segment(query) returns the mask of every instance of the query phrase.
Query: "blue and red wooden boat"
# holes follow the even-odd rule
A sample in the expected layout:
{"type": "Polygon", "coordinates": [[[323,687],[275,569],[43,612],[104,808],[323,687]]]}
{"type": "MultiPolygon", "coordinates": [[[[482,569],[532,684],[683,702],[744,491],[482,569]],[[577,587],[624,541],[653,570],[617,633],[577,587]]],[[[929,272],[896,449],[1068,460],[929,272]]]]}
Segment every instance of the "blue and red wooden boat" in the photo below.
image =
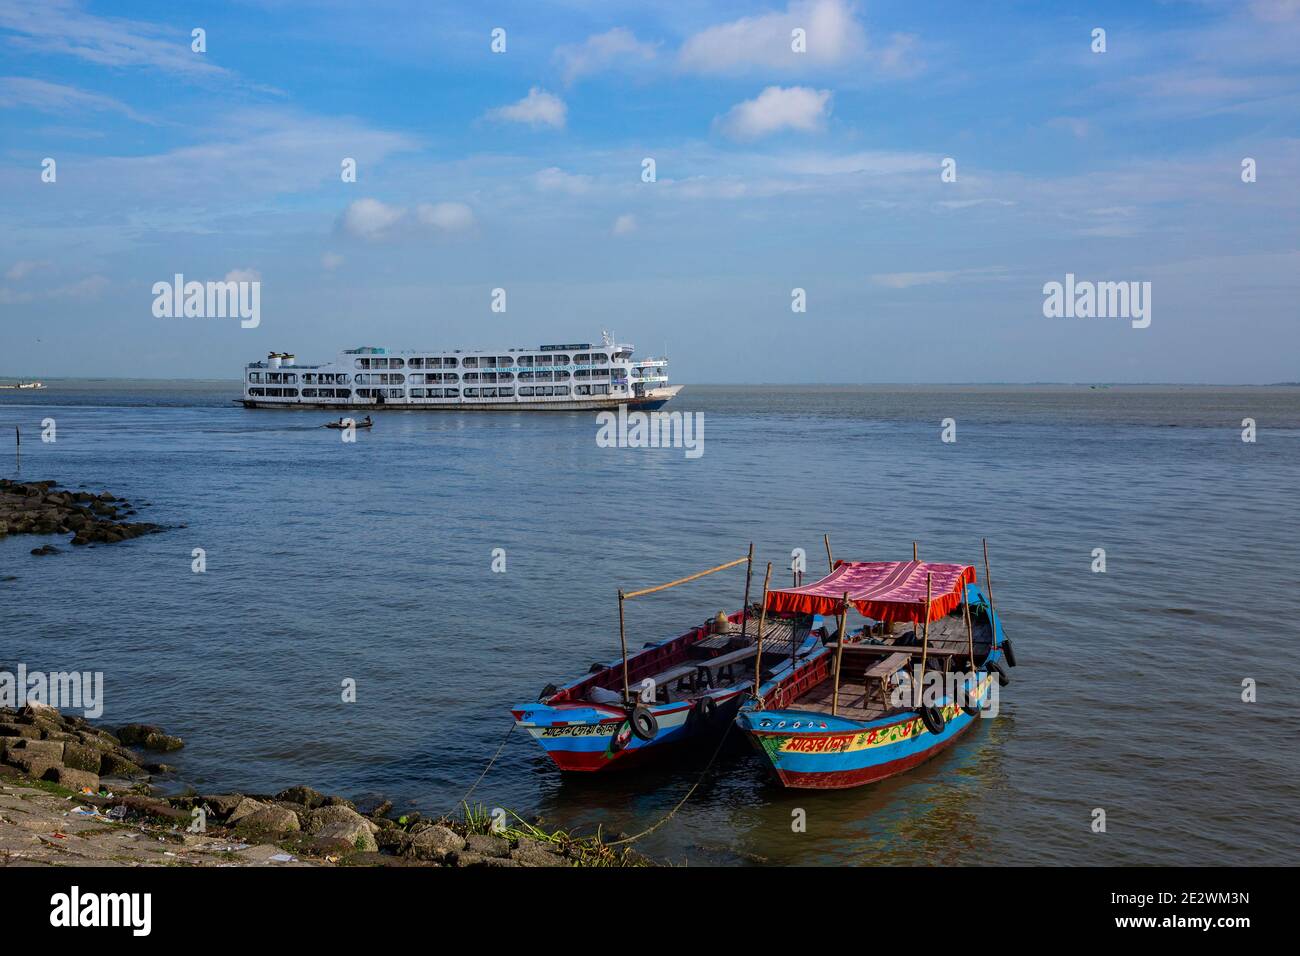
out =
{"type": "Polygon", "coordinates": [[[966,565],[913,562],[835,562],[828,576],[810,585],[767,592],[764,612],[776,615],[838,614],[839,626],[824,655],[810,655],[781,680],[764,682],[739,711],[737,721],[780,784],[788,788],[841,789],[867,784],[909,770],[953,744],[996,701],[999,687],[1008,683],[1008,665],[1014,666],[1014,654],[989,597],[975,582],[975,568],[966,565]],[[870,620],[857,634],[845,633],[846,613],[850,606],[870,620]]]}
{"type": "Polygon", "coordinates": [[[810,619],[772,622],[763,635],[764,658],[759,662],[757,642],[761,615],[748,607],[748,575],[743,609],[703,623],[668,641],[646,644],[641,652],[627,656],[623,605],[626,600],[668,588],[746,562],[752,566],[752,546],[748,557],[657,587],[629,593],[619,592],[622,657],[607,664],[593,664],[589,674],[557,689],[552,684],[543,691],[537,703],[517,705],[511,709],[517,725],[527,730],[562,770],[589,772],[634,766],[673,749],[673,745],[703,738],[720,739],[754,689],[756,677],[779,686],[802,661],[827,654],[817,622],[810,619]]]}

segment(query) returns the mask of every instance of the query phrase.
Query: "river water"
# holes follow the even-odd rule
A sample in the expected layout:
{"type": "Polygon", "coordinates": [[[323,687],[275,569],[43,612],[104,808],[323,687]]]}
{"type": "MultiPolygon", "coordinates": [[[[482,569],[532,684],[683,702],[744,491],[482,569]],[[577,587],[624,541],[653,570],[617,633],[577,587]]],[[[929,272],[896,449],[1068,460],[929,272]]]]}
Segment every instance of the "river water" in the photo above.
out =
{"type": "MultiPolygon", "coordinates": [[[[551,825],[636,833],[666,814],[698,776],[710,753],[688,753],[672,765],[609,777],[564,779],[521,732],[508,736],[509,708],[618,655],[616,589],[656,585],[757,549],[756,595],[767,560],[786,584],[792,548],[806,550],[810,573],[824,569],[823,531],[839,557],[875,561],[909,557],[914,539],[927,559],[981,564],[980,537],[990,540],[994,598],[1020,658],[999,713],[922,768],[864,790],[786,793],[769,784],[737,735],[679,815],[640,843],[652,856],[683,863],[867,864],[871,863],[1240,864],[1295,862],[1300,781],[1295,690],[1300,673],[1300,565],[1295,498],[1300,466],[1300,388],[1011,386],[687,387],[672,408],[704,414],[704,454],[689,458],[682,449],[599,448],[592,414],[385,413],[351,445],[320,426],[328,412],[248,411],[230,404],[238,383],[58,381],[38,395],[0,392],[0,476],[52,480],[150,502],[139,518],[184,527],[123,543],[32,558],[42,538],[0,538],[0,667],[104,672],[106,722],[152,721],[187,740],[170,760],[197,789],[271,791],[299,782],[348,796],[382,792],[402,808],[450,810],[506,740],[473,800],[542,815],[551,825]],[[23,426],[23,456],[15,467],[12,425],[23,426]],[[56,420],[57,441],[39,441],[44,418],[56,420]],[[1258,441],[1242,441],[1242,419],[1256,420],[1258,441]],[[206,552],[206,573],[191,571],[195,547],[206,552]],[[941,441],[943,419],[954,419],[956,442],[941,441]],[[356,681],[356,703],[340,700],[346,679],[356,681]],[[1106,811],[1106,833],[1092,831],[1095,809],[1106,811]],[[1257,702],[1242,701],[1244,680],[1256,682],[1257,702]],[[505,573],[492,571],[494,549],[505,549],[505,573]],[[1092,571],[1096,548],[1105,549],[1106,572],[1092,571]]],[[[630,646],[674,635],[742,599],[743,568],[629,604],[630,646]]]]}

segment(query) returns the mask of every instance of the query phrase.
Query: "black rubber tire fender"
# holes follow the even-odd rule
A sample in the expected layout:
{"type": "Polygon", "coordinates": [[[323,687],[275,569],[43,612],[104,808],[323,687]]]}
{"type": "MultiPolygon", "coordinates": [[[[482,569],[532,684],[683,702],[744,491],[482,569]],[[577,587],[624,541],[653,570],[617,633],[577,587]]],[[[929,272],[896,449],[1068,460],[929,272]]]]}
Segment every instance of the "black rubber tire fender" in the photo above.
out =
{"type": "Polygon", "coordinates": [[[945,722],[940,708],[935,706],[926,706],[919,709],[919,713],[926,728],[931,733],[937,735],[942,733],[945,727],[945,722]]]}
{"type": "Polygon", "coordinates": [[[1013,668],[1017,666],[1016,658],[1011,640],[1004,637],[999,646],[1005,656],[1007,664],[1013,668]]]}
{"type": "Polygon", "coordinates": [[[633,710],[630,719],[633,733],[639,738],[646,741],[653,739],[657,734],[659,729],[656,719],[650,709],[638,704],[633,710]]]}
{"type": "Polygon", "coordinates": [[[987,661],[985,667],[991,673],[996,673],[1000,686],[1006,686],[1010,683],[1010,678],[1007,666],[1001,658],[994,658],[987,661]]]}

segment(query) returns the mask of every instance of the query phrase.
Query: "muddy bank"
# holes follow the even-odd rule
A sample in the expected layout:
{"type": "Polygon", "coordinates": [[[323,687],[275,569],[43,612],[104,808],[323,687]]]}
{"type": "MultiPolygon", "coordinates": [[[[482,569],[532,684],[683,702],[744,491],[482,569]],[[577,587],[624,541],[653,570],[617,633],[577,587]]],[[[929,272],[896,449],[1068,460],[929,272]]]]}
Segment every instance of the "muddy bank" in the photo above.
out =
{"type": "Polygon", "coordinates": [[[298,785],[273,794],[207,793],[160,798],[151,784],[154,775],[175,772],[157,757],[184,747],[180,739],[150,725],[132,724],[111,731],[37,703],[18,709],[0,708],[0,864],[59,865],[351,865],[474,867],[639,866],[649,862],[634,851],[609,846],[594,838],[553,831],[510,813],[495,823],[482,808],[464,808],[457,817],[427,818],[418,813],[394,815],[391,804],[383,799],[355,802],[298,785]]]}
{"type": "MultiPolygon", "coordinates": [[[[23,534],[71,534],[70,544],[77,546],[91,546],[116,543],[146,534],[157,533],[167,529],[157,524],[127,520],[138,514],[131,502],[107,492],[96,493],[60,489],[54,481],[20,482],[0,478],[0,536],[23,534]]],[[[59,549],[51,544],[31,551],[38,556],[59,553],[59,549]]]]}

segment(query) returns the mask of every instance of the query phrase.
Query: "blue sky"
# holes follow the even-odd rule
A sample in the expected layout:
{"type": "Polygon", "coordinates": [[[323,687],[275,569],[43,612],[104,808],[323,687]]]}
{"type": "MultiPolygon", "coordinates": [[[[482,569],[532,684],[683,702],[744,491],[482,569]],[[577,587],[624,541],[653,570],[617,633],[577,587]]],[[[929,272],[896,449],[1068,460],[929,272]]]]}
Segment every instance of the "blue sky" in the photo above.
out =
{"type": "Polygon", "coordinates": [[[236,377],[241,364],[277,349],[321,361],[345,346],[489,347],[586,340],[608,327],[646,353],[669,349],[677,382],[1161,381],[1252,383],[1300,380],[1300,1],[1117,3],[621,2],[104,4],[77,0],[0,0],[0,376],[236,377]],[[261,281],[261,322],[154,318],[152,285],[178,274],[205,282],[235,273],[261,281]],[[1152,325],[1136,330],[1124,319],[1044,318],[1043,285],[1070,273],[1087,280],[1152,282],[1152,325]],[[507,312],[489,310],[495,287],[507,289],[507,312]],[[340,181],[344,157],[357,160],[357,182],[340,181]],[[807,312],[791,312],[793,288],[806,289],[807,312]],[[57,181],[41,182],[44,158],[57,160],[57,181]],[[206,53],[191,51],[193,28],[206,30],[206,53]],[[1242,182],[1243,158],[1256,160],[1257,182],[1242,182]],[[793,29],[806,31],[806,53],[790,50],[793,29]],[[506,52],[491,51],[493,29],[505,29],[506,52]],[[641,181],[645,157],[656,161],[656,182],[641,181]],[[942,181],[941,162],[956,160],[956,182],[942,181]],[[1091,51],[1096,27],[1106,30],[1106,52],[1091,51]]]}

